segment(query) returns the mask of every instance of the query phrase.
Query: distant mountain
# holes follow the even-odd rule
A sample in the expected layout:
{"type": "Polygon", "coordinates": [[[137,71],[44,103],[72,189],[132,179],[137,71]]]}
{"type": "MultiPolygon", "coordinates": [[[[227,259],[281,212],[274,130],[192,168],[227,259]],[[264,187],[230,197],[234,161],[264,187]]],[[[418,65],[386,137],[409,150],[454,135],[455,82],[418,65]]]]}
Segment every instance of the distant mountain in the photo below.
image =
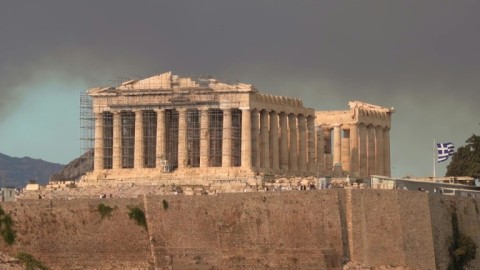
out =
{"type": "Polygon", "coordinates": [[[29,157],[17,158],[0,153],[0,186],[7,185],[7,186],[24,187],[30,180],[34,180],[40,184],[44,184],[48,183],[49,177],[54,173],[62,169],[65,165],[45,161],[40,159],[33,159],[29,157]]]}

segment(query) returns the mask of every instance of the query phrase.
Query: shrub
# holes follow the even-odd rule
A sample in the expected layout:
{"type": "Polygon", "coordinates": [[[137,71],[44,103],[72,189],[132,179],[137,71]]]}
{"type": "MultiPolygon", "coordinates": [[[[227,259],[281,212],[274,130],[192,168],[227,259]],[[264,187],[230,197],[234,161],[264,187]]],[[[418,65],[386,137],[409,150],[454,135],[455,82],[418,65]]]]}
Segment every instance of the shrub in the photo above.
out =
{"type": "Polygon", "coordinates": [[[145,215],[144,211],[137,206],[130,206],[128,207],[130,211],[128,215],[129,215],[129,218],[135,220],[136,224],[145,228],[146,230],[147,228],[147,224],[145,215]]]}
{"type": "Polygon", "coordinates": [[[24,264],[25,264],[25,269],[28,270],[34,270],[38,269],[43,270],[47,270],[49,269],[45,266],[39,261],[35,259],[32,255],[28,254],[29,253],[19,252],[16,257],[24,264]]]}
{"type": "Polygon", "coordinates": [[[163,198],[163,202],[162,200],[164,210],[167,210],[169,206],[168,202],[164,199],[163,198]]]}
{"type": "Polygon", "coordinates": [[[98,206],[98,212],[100,213],[102,221],[106,216],[110,217],[112,212],[113,212],[114,208],[113,208],[102,203],[101,202],[98,206]]]}
{"type": "Polygon", "coordinates": [[[6,244],[11,245],[15,242],[16,236],[15,232],[12,227],[14,223],[12,218],[10,214],[6,214],[4,210],[0,207],[0,234],[2,238],[6,244]]]}
{"type": "Polygon", "coordinates": [[[477,247],[472,238],[463,234],[459,231],[458,222],[458,217],[455,211],[452,215],[452,223],[453,237],[451,245],[449,251],[451,259],[450,263],[448,267],[449,270],[463,270],[470,260],[475,259],[477,247]]]}

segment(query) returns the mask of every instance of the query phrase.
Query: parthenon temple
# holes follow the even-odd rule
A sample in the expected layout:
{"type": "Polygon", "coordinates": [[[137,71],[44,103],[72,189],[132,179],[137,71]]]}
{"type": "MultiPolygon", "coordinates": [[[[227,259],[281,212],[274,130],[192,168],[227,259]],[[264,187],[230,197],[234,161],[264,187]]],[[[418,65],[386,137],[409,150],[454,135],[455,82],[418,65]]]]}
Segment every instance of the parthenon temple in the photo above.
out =
{"type": "Polygon", "coordinates": [[[117,181],[197,184],[202,185],[217,181],[244,181],[254,184],[265,175],[281,177],[299,177],[350,176],[364,179],[372,174],[390,176],[390,133],[392,108],[386,108],[357,101],[350,102],[348,111],[319,111],[304,107],[302,100],[296,98],[270,95],[259,92],[253,85],[241,83],[228,84],[209,77],[180,77],[169,72],[145,79],[126,81],[115,87],[88,89],[87,94],[91,97],[93,114],[95,119],[94,136],[94,169],[83,178],[87,182],[113,182],[117,181]]]}

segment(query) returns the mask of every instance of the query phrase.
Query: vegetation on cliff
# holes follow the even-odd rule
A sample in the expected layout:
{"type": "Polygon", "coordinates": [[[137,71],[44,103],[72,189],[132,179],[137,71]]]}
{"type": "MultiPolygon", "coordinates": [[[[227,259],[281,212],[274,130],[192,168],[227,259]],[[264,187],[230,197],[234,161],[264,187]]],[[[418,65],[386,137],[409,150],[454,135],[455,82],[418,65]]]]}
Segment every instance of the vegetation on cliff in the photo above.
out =
{"type": "Polygon", "coordinates": [[[0,233],[2,238],[6,244],[11,245],[15,242],[16,236],[15,232],[13,229],[13,220],[10,214],[6,214],[4,210],[0,207],[0,233]]]}
{"type": "Polygon", "coordinates": [[[450,163],[447,168],[446,176],[468,176],[478,178],[480,177],[480,137],[474,134],[466,140],[466,145],[459,147],[457,151],[454,154],[450,163]]]}
{"type": "Polygon", "coordinates": [[[105,203],[100,203],[97,208],[99,213],[100,213],[102,221],[105,217],[110,217],[113,211],[113,210],[117,207],[113,208],[109,206],[104,204],[105,203]]]}
{"type": "Polygon", "coordinates": [[[162,202],[164,210],[167,210],[169,206],[168,202],[167,202],[164,198],[162,202]]]}
{"type": "Polygon", "coordinates": [[[136,224],[145,228],[146,230],[147,228],[147,224],[145,214],[143,210],[137,206],[129,206],[128,208],[130,211],[128,215],[129,215],[129,218],[135,220],[136,224]]]}
{"type": "Polygon", "coordinates": [[[25,269],[28,270],[34,270],[38,269],[43,270],[47,270],[49,269],[45,266],[39,261],[29,254],[24,252],[20,252],[16,257],[25,265],[25,269]]]}
{"type": "Polygon", "coordinates": [[[477,247],[472,238],[461,233],[459,229],[458,222],[458,218],[456,212],[452,212],[452,223],[453,237],[451,245],[449,249],[451,260],[447,270],[463,270],[470,260],[475,259],[477,247]]]}

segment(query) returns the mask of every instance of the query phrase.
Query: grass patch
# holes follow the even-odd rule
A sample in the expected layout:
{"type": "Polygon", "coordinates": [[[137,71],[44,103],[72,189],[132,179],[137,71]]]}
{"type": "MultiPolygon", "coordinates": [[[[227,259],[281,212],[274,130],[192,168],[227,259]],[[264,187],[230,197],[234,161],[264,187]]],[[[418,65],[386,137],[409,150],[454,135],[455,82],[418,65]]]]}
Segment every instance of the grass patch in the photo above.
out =
{"type": "Polygon", "coordinates": [[[105,217],[110,217],[113,211],[116,207],[114,208],[111,207],[102,203],[100,203],[97,208],[99,213],[100,213],[102,221],[105,217]]]}
{"type": "Polygon", "coordinates": [[[0,207],[0,234],[2,238],[7,245],[11,245],[14,244],[16,237],[15,231],[13,229],[13,220],[10,214],[6,214],[4,210],[0,207]]]}
{"type": "Polygon", "coordinates": [[[31,255],[27,253],[21,252],[17,254],[16,258],[20,260],[25,266],[25,269],[28,270],[34,270],[38,269],[43,270],[48,270],[48,268],[41,263],[41,262],[37,260],[31,255]]]}
{"type": "Polygon", "coordinates": [[[137,206],[128,206],[128,208],[130,211],[128,214],[130,219],[131,219],[135,220],[136,224],[143,227],[147,230],[148,230],[147,225],[145,214],[143,210],[137,206]]]}

